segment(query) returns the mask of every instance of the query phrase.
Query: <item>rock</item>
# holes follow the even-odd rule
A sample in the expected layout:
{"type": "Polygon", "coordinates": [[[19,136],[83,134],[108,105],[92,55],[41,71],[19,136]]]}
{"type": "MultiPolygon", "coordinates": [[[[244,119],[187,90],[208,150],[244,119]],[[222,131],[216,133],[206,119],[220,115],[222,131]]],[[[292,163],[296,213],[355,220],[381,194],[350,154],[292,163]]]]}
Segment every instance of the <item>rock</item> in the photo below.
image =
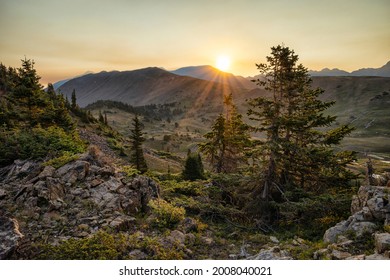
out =
{"type": "Polygon", "coordinates": [[[279,244],[280,243],[278,239],[274,236],[270,236],[270,240],[274,243],[279,244]]]}
{"type": "Polygon", "coordinates": [[[347,221],[344,221],[340,222],[333,227],[332,227],[327,230],[326,231],[323,238],[324,242],[331,243],[337,242],[336,241],[338,236],[344,233],[348,229],[348,225],[347,221]]]}
{"type": "Polygon", "coordinates": [[[24,237],[23,236],[19,231],[19,226],[17,220],[5,217],[0,217],[0,260],[6,259],[9,258],[14,251],[19,245],[20,240],[24,237]]]}
{"type": "Polygon", "coordinates": [[[276,246],[269,249],[262,249],[257,255],[246,258],[249,260],[291,260],[293,259],[290,254],[287,251],[283,250],[279,250],[281,249],[277,246],[276,246]]]}
{"type": "Polygon", "coordinates": [[[51,166],[45,166],[45,167],[42,172],[38,175],[38,178],[41,179],[41,180],[46,178],[47,177],[53,177],[54,171],[55,173],[55,168],[51,166]]]}
{"type": "Polygon", "coordinates": [[[208,245],[208,246],[213,244],[214,242],[214,240],[212,238],[204,236],[203,235],[200,239],[203,244],[208,245]]]}
{"type": "Polygon", "coordinates": [[[375,234],[375,240],[376,252],[382,254],[380,253],[385,253],[385,251],[390,251],[390,233],[379,233],[375,234]]]}
{"type": "Polygon", "coordinates": [[[351,224],[348,228],[348,230],[351,230],[355,232],[357,238],[367,233],[372,233],[377,229],[377,225],[371,222],[363,221],[364,222],[359,222],[351,223],[351,224]]]}
{"type": "Polygon", "coordinates": [[[178,230],[175,230],[171,232],[167,239],[167,240],[171,242],[171,244],[179,243],[180,244],[184,244],[186,239],[186,237],[184,233],[178,230]]]}
{"type": "Polygon", "coordinates": [[[0,199],[4,199],[7,195],[7,193],[4,189],[0,189],[0,199]]]}
{"type": "Polygon", "coordinates": [[[129,259],[136,260],[144,260],[148,257],[147,256],[145,253],[138,249],[134,249],[136,250],[131,251],[128,256],[129,256],[129,259]]]}
{"type": "Polygon", "coordinates": [[[357,255],[346,258],[346,260],[364,260],[366,259],[366,255],[362,254],[363,255],[357,255]]]}
{"type": "Polygon", "coordinates": [[[135,218],[127,216],[119,216],[117,217],[109,223],[110,226],[118,230],[119,231],[126,231],[130,229],[134,224],[135,218]]]}
{"type": "Polygon", "coordinates": [[[65,190],[63,186],[58,178],[53,178],[49,177],[47,178],[46,179],[46,185],[48,189],[48,199],[51,201],[58,200],[58,199],[62,200],[64,198],[65,194],[65,190]]]}
{"type": "Polygon", "coordinates": [[[386,210],[384,209],[388,202],[388,195],[385,187],[371,186],[360,186],[358,193],[355,197],[354,195],[351,205],[351,211],[352,215],[364,209],[365,217],[366,220],[375,219],[384,220],[385,216],[386,210]],[[368,207],[365,210],[364,207],[368,207]]]}
{"type": "Polygon", "coordinates": [[[88,174],[90,165],[90,163],[86,161],[77,160],[72,162],[68,163],[56,170],[54,176],[61,179],[66,183],[69,183],[74,184],[77,180],[81,180],[85,178],[88,174]]]}
{"type": "Polygon", "coordinates": [[[192,233],[187,233],[185,236],[185,243],[190,244],[194,244],[196,240],[196,236],[192,233]]]}
{"type": "Polygon", "coordinates": [[[375,253],[375,254],[370,255],[365,257],[366,260],[389,260],[389,258],[383,255],[375,253]]]}
{"type": "Polygon", "coordinates": [[[350,253],[337,250],[333,250],[331,253],[331,255],[332,259],[341,260],[346,259],[352,256],[350,253]]]}
{"type": "Polygon", "coordinates": [[[115,173],[115,168],[113,166],[109,166],[107,165],[105,166],[104,166],[99,169],[98,168],[97,174],[101,175],[103,177],[109,177],[114,175],[115,173]]]}
{"type": "Polygon", "coordinates": [[[91,187],[95,187],[99,185],[104,182],[104,180],[96,178],[94,179],[90,182],[91,187]]]}
{"type": "Polygon", "coordinates": [[[318,260],[322,259],[328,255],[329,251],[327,248],[323,248],[325,249],[320,249],[315,252],[314,251],[313,258],[313,259],[318,260]]]}

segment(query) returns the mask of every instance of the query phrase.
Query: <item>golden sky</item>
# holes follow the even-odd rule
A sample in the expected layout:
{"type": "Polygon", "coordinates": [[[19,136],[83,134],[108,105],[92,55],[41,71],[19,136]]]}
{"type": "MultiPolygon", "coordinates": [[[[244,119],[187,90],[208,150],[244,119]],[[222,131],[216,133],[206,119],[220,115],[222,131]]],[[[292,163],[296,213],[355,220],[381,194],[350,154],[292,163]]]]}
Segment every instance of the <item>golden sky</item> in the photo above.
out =
{"type": "Polygon", "coordinates": [[[163,67],[169,70],[192,65],[215,65],[216,57],[223,55],[231,58],[230,67],[228,71],[237,75],[247,76],[257,74],[255,63],[264,62],[272,46],[283,44],[295,50],[304,66],[310,69],[319,70],[325,67],[350,71],[365,67],[380,67],[390,60],[390,0],[196,0],[192,1],[176,0],[64,0],[0,0],[0,62],[8,66],[19,67],[21,58],[27,57],[35,60],[38,72],[42,77],[42,83],[54,82],[90,71],[130,70],[152,66],[163,67]]]}

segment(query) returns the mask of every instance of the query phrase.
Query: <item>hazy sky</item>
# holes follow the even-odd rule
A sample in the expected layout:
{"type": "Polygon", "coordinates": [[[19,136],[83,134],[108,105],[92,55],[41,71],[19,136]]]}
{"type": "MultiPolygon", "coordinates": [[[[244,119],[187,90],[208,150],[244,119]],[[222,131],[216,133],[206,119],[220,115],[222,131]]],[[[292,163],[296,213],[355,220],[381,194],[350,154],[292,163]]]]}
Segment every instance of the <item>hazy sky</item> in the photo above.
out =
{"type": "Polygon", "coordinates": [[[390,0],[230,0],[196,0],[192,1],[176,0],[104,0],[0,0],[0,62],[8,66],[19,67],[21,58],[25,56],[35,60],[38,72],[42,77],[42,83],[53,82],[89,71],[131,70],[151,66],[163,67],[169,70],[190,65],[215,65],[216,56],[223,54],[231,58],[231,66],[228,72],[245,76],[258,74],[254,63],[264,62],[270,51],[270,47],[283,43],[293,49],[300,56],[300,62],[310,69],[319,70],[325,67],[343,69],[349,71],[365,67],[380,67],[390,60],[390,0]]]}

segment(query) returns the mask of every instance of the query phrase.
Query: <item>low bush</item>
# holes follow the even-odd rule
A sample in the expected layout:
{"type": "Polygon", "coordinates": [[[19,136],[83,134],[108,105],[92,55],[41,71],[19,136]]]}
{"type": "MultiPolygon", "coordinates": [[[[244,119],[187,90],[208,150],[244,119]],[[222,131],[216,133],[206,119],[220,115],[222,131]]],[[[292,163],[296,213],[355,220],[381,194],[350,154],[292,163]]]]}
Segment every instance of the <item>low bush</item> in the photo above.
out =
{"type": "Polygon", "coordinates": [[[156,199],[150,201],[148,205],[151,209],[153,217],[152,224],[157,227],[163,229],[168,228],[173,229],[180,221],[184,219],[185,215],[185,209],[182,207],[176,207],[172,205],[166,201],[162,199],[156,199]]]}

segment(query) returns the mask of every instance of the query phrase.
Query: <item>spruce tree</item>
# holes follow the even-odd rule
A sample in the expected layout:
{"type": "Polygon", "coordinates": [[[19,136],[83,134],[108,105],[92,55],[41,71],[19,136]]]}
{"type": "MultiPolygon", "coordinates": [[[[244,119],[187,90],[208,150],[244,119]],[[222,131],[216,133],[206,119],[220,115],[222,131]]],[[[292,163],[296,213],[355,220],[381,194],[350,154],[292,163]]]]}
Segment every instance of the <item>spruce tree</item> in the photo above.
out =
{"type": "Polygon", "coordinates": [[[250,100],[249,104],[252,108],[247,112],[251,120],[255,121],[254,131],[263,133],[265,139],[258,144],[253,151],[258,157],[260,169],[258,170],[261,181],[259,193],[262,199],[268,199],[272,188],[280,192],[297,188],[313,191],[324,191],[328,186],[342,185],[351,179],[352,175],[345,166],[352,161],[354,154],[347,151],[336,153],[334,149],[347,134],[351,132],[352,128],[346,125],[328,130],[323,129],[334,123],[336,117],[327,115],[323,112],[334,104],[334,102],[324,102],[318,99],[324,91],[319,88],[312,89],[312,81],[308,74],[308,70],[298,63],[298,56],[286,46],[271,47],[271,55],[267,57],[267,63],[256,65],[263,78],[256,80],[257,84],[269,92],[272,97],[260,97],[250,100]]]}
{"type": "Polygon", "coordinates": [[[130,160],[137,170],[138,170],[142,173],[146,172],[148,168],[147,169],[147,164],[144,157],[142,144],[146,140],[143,136],[142,127],[143,126],[139,119],[137,115],[135,115],[135,116],[132,121],[133,121],[133,127],[131,130],[130,138],[131,142],[131,156],[130,160]]]}
{"type": "Polygon", "coordinates": [[[189,152],[187,156],[187,157],[182,175],[184,180],[189,180],[193,181],[199,179],[203,179],[205,178],[203,165],[201,157],[199,153],[193,153],[189,152]]]}
{"type": "Polygon", "coordinates": [[[76,111],[78,107],[77,102],[76,92],[74,88],[71,95],[71,109],[74,111],[76,111]]]}
{"type": "Polygon", "coordinates": [[[204,135],[207,140],[199,145],[201,151],[206,154],[215,172],[219,173],[223,172],[227,173],[236,172],[240,164],[245,161],[244,150],[250,145],[249,126],[244,123],[242,119],[242,115],[238,113],[237,107],[233,103],[232,95],[230,95],[225,97],[224,103],[226,108],[225,117],[222,113],[218,116],[213,125],[211,131],[204,135]]]}

